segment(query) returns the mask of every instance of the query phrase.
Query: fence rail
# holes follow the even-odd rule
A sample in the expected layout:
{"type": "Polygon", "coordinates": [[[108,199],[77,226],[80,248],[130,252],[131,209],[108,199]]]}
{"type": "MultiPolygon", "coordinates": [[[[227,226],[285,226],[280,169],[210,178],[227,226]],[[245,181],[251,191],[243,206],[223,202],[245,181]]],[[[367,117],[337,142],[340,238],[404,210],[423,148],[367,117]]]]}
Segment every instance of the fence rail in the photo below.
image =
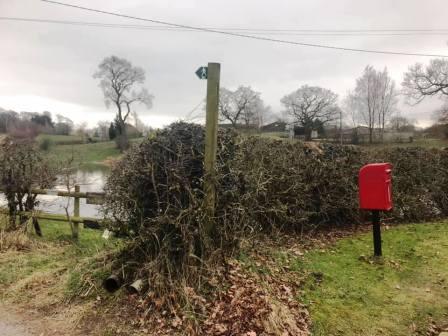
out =
{"type": "MultiPolygon", "coordinates": [[[[106,193],[102,192],[79,192],[79,185],[75,185],[75,191],[71,192],[51,189],[32,189],[31,192],[32,194],[43,195],[58,196],[63,197],[84,198],[93,202],[97,201],[101,203],[106,193]]],[[[90,204],[98,204],[96,203],[87,203],[90,204]]],[[[4,192],[2,189],[0,192],[4,192]]]]}
{"type": "MultiPolygon", "coordinates": [[[[17,214],[35,218],[48,220],[57,221],[68,222],[69,220],[66,215],[58,214],[53,214],[40,211],[29,212],[25,211],[18,211],[17,214]]],[[[102,222],[102,219],[91,217],[82,217],[70,216],[70,221],[74,223],[78,223],[87,224],[87,227],[94,226],[90,223],[98,223],[99,226],[102,222]]],[[[0,208],[0,213],[8,215],[9,214],[9,210],[5,208],[0,208]]]]}
{"type": "MultiPolygon", "coordinates": [[[[53,214],[40,211],[27,212],[25,211],[18,211],[17,214],[31,217],[39,219],[66,222],[72,222],[74,227],[73,236],[77,238],[79,231],[79,225],[80,223],[89,228],[98,229],[102,227],[102,220],[97,218],[89,217],[80,217],[80,199],[83,198],[87,200],[86,203],[97,205],[102,204],[104,199],[105,193],[103,192],[80,192],[80,185],[75,185],[74,191],[65,191],[50,189],[32,189],[30,193],[38,195],[46,195],[62,197],[69,197],[74,198],[74,205],[73,216],[69,216],[60,214],[53,214]]],[[[0,214],[10,214],[7,208],[0,208],[0,214]]],[[[0,189],[0,193],[4,193],[4,190],[0,189]]]]}

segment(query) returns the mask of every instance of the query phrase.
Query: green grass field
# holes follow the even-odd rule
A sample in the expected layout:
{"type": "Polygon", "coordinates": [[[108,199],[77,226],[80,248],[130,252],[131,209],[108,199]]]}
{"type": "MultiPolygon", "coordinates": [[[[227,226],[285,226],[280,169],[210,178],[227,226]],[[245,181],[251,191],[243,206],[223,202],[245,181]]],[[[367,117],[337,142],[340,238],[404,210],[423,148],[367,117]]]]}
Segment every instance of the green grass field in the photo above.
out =
{"type": "Polygon", "coordinates": [[[300,264],[308,275],[303,296],[297,299],[308,303],[313,324],[313,335],[340,335],[351,336],[390,335],[396,336],[412,335],[421,331],[422,336],[432,320],[440,323],[448,321],[446,313],[448,309],[448,222],[427,224],[417,224],[401,226],[383,232],[383,258],[378,260],[369,257],[372,253],[372,241],[371,234],[365,234],[355,237],[341,240],[336,245],[325,250],[317,250],[310,252],[300,264]]]}
{"type": "Polygon", "coordinates": [[[121,155],[114,142],[110,141],[108,142],[101,142],[88,144],[66,145],[59,145],[53,146],[47,154],[50,159],[60,162],[68,162],[73,156],[74,163],[82,166],[89,165],[104,165],[106,160],[116,158],[121,155]]]}
{"type": "MultiPolygon", "coordinates": [[[[73,164],[85,168],[107,166],[111,162],[107,162],[119,158],[122,154],[116,146],[115,141],[107,141],[105,142],[99,142],[82,144],[60,145],[54,145],[50,147],[48,151],[45,152],[48,158],[56,162],[66,163],[73,157],[73,164]]],[[[130,139],[131,144],[136,144],[142,141],[142,138],[130,139]]]]}
{"type": "Polygon", "coordinates": [[[72,143],[74,144],[78,144],[84,140],[81,136],[77,135],[63,135],[43,134],[39,134],[36,139],[38,143],[46,139],[50,140],[54,145],[64,144],[68,144],[72,143]]]}

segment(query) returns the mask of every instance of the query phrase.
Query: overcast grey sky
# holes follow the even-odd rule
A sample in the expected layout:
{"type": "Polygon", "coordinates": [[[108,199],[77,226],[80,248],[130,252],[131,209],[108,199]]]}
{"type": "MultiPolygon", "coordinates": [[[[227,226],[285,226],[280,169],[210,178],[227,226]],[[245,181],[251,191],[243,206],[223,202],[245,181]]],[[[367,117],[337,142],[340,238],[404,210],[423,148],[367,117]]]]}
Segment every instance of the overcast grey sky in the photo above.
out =
{"type": "MultiPolygon", "coordinates": [[[[127,59],[146,70],[147,78],[146,87],[155,97],[153,109],[137,108],[143,120],[153,126],[161,126],[186,115],[205,97],[205,82],[195,78],[194,70],[210,61],[222,63],[221,86],[235,88],[239,85],[249,85],[261,93],[264,100],[276,113],[281,111],[280,98],[304,84],[321,86],[333,90],[342,98],[354,85],[366,65],[370,64],[377,68],[386,67],[399,85],[406,67],[416,62],[428,62],[430,58],[359,53],[301,47],[198,32],[178,32],[97,27],[88,27],[41,23],[0,21],[0,107],[17,110],[38,111],[46,110],[68,116],[76,122],[87,121],[92,127],[98,120],[112,120],[114,111],[105,107],[98,83],[92,76],[99,62],[105,57],[113,54],[127,59]]],[[[281,0],[272,1],[260,0],[154,0],[150,1],[138,0],[119,1],[115,0],[60,0],[73,4],[142,17],[207,27],[274,29],[318,29],[323,30],[358,29],[447,29],[448,0],[325,0],[303,1],[281,0]]],[[[272,37],[310,43],[316,43],[346,47],[448,55],[448,35],[362,36],[312,36],[282,35],[272,37]]],[[[0,0],[0,16],[128,24],[146,24],[141,22],[52,5],[38,0],[0,0]]],[[[416,107],[401,106],[402,114],[419,120],[421,127],[431,122],[431,111],[441,102],[433,101],[416,107]]]]}

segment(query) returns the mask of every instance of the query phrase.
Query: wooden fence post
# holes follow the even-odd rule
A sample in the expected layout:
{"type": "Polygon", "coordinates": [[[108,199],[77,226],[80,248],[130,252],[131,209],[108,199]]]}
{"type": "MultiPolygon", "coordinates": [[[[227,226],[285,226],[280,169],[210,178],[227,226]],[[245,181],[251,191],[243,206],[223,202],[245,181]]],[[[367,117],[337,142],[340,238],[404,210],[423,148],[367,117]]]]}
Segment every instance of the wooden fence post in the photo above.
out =
{"type": "MultiPolygon", "coordinates": [[[[74,217],[80,217],[80,198],[75,196],[74,199],[74,217]]],[[[79,224],[78,222],[74,222],[72,223],[73,227],[73,233],[72,231],[73,237],[74,239],[78,239],[79,235],[79,224]]],[[[79,185],[75,185],[75,193],[79,193],[80,191],[80,187],[79,185]]]]}
{"type": "MultiPolygon", "coordinates": [[[[214,216],[215,204],[215,194],[216,190],[215,181],[216,178],[215,173],[216,162],[217,140],[218,118],[219,95],[220,77],[220,63],[208,63],[207,82],[206,122],[205,139],[205,151],[204,160],[205,178],[204,183],[205,197],[204,204],[211,218],[214,216]]],[[[215,228],[214,220],[210,218],[205,227],[207,234],[211,236],[215,228]]]]}

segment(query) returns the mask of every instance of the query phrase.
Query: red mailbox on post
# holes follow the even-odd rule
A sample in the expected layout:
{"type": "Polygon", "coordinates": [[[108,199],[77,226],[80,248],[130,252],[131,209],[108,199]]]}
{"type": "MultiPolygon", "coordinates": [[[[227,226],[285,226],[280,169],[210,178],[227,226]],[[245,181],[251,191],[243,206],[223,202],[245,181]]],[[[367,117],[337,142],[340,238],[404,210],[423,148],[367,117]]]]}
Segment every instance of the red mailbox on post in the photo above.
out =
{"type": "Polygon", "coordinates": [[[389,163],[375,163],[373,164],[368,164],[362,167],[359,172],[359,199],[360,209],[368,210],[372,210],[373,235],[374,245],[374,256],[382,256],[382,254],[380,220],[380,211],[388,211],[392,209],[392,177],[391,179],[392,165],[389,163]]]}
{"type": "Polygon", "coordinates": [[[368,164],[362,167],[359,172],[359,197],[360,209],[369,210],[379,210],[388,211],[392,209],[392,196],[391,179],[392,165],[389,163],[376,163],[372,164],[368,164]]]}

